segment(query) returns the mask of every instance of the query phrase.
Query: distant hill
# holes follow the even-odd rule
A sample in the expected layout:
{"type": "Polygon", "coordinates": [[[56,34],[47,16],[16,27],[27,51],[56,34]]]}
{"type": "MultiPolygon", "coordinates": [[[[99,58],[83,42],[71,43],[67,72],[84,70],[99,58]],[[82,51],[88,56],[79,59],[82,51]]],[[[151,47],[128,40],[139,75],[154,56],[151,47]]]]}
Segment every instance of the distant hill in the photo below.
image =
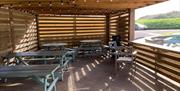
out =
{"type": "Polygon", "coordinates": [[[180,29],[180,18],[167,18],[165,19],[141,19],[136,21],[136,22],[147,26],[146,30],[147,29],[180,29]]]}
{"type": "Polygon", "coordinates": [[[140,18],[139,20],[144,19],[159,19],[172,18],[180,18],[180,11],[173,11],[171,12],[162,14],[152,15],[148,15],[140,18]]]}

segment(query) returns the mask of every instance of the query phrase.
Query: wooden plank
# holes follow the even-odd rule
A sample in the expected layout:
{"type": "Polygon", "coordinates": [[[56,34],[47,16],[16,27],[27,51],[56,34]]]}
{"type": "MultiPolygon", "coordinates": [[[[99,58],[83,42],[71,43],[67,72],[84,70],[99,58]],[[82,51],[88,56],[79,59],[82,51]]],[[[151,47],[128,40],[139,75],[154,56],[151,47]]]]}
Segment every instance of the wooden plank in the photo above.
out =
{"type": "Polygon", "coordinates": [[[72,31],[53,31],[49,30],[51,31],[40,31],[39,34],[61,34],[66,33],[64,34],[69,33],[74,33],[74,31],[70,30],[72,31]]]}
{"type": "MultiPolygon", "coordinates": [[[[39,21],[39,24],[73,24],[73,22],[63,22],[61,21],[62,22],[58,21],[55,22],[51,21],[46,21],[48,22],[44,21],[39,21]]],[[[100,22],[92,22],[94,23],[90,22],[79,22],[75,24],[103,24],[100,22]]]]}
{"type": "Polygon", "coordinates": [[[142,55],[139,55],[138,53],[137,58],[142,60],[149,64],[154,65],[155,65],[155,60],[151,59],[152,58],[147,58],[142,55]]]}
{"type": "MultiPolygon", "coordinates": [[[[41,35],[45,35],[58,34],[73,34],[75,32],[72,31],[68,31],[70,32],[50,32],[46,33],[48,32],[42,33],[38,33],[41,35]]],[[[84,34],[95,33],[99,34],[97,33],[101,33],[105,34],[104,31],[77,31],[76,34],[84,34]]]]}
{"type": "Polygon", "coordinates": [[[57,21],[62,20],[60,21],[68,20],[72,20],[74,19],[70,16],[65,17],[61,16],[39,16],[39,20],[56,20],[54,21],[59,20],[57,21]]]}
{"type": "Polygon", "coordinates": [[[174,74],[173,74],[170,72],[163,69],[158,69],[158,71],[156,71],[163,75],[175,81],[176,82],[180,83],[180,79],[178,75],[174,74]]]}
{"type": "Polygon", "coordinates": [[[172,73],[173,74],[178,75],[176,76],[180,76],[180,74],[177,73],[180,73],[180,69],[177,68],[170,65],[161,63],[157,63],[158,70],[159,68],[162,69],[163,69],[167,71],[172,73]]]}
{"type": "MultiPolygon", "coordinates": [[[[46,26],[41,26],[40,24],[39,28],[58,28],[56,29],[61,28],[59,29],[68,28],[72,28],[74,26],[63,26],[65,25],[59,26],[48,26],[50,25],[46,26]]],[[[106,26],[78,26],[77,24],[76,28],[104,28],[106,26]]],[[[15,26],[18,27],[22,27],[20,26],[15,26]]]]}
{"type": "Polygon", "coordinates": [[[147,67],[148,68],[152,69],[150,70],[155,70],[155,66],[152,64],[150,64],[143,60],[137,58],[136,61],[136,62],[141,64],[147,67]]]}
{"type": "MultiPolygon", "coordinates": [[[[94,18],[85,18],[87,19],[80,18],[76,19],[78,18],[75,19],[78,21],[96,21],[94,22],[99,21],[104,21],[106,19],[102,18],[98,18],[92,19],[94,18]]],[[[60,18],[62,19],[56,18],[52,18],[54,19],[40,19],[40,21],[73,21],[73,19],[66,19],[60,18]]]]}
{"type": "MultiPolygon", "coordinates": [[[[54,18],[55,17],[66,18],[70,18],[74,17],[74,15],[68,16],[70,15],[63,15],[57,16],[53,14],[47,15],[41,14],[38,16],[43,17],[54,18]]],[[[105,16],[103,15],[78,15],[77,18],[88,18],[86,17],[93,18],[105,18],[105,16]]]]}
{"type": "Polygon", "coordinates": [[[44,22],[46,23],[40,23],[39,21],[39,26],[65,26],[66,27],[73,26],[73,23],[48,23],[44,22]]]}
{"type": "Polygon", "coordinates": [[[164,57],[161,57],[161,61],[159,62],[170,64],[175,66],[179,66],[180,68],[180,64],[179,60],[174,60],[170,58],[166,57],[162,56],[164,57]]]}

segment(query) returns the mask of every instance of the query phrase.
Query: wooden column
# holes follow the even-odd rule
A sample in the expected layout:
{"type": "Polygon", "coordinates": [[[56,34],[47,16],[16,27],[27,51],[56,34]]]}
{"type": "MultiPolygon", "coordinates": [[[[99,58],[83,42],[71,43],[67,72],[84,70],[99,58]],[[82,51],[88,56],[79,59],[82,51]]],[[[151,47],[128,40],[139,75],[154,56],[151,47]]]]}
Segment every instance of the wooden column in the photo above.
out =
{"type": "Polygon", "coordinates": [[[40,42],[39,37],[40,39],[39,34],[39,22],[38,15],[34,16],[36,17],[36,24],[37,36],[37,41],[38,47],[37,45],[39,51],[40,47],[40,42]]]}
{"type": "Polygon", "coordinates": [[[10,35],[11,39],[10,37],[11,42],[12,50],[13,48],[12,52],[14,52],[15,48],[16,44],[15,46],[15,41],[14,28],[13,16],[13,12],[11,8],[9,8],[9,19],[10,31],[10,35]]]}
{"type": "Polygon", "coordinates": [[[134,34],[135,28],[135,9],[129,9],[129,41],[130,41],[134,40],[134,36],[135,32],[134,34]]]}
{"type": "Polygon", "coordinates": [[[108,46],[109,38],[110,32],[109,34],[110,28],[110,15],[108,13],[106,16],[106,34],[105,38],[106,36],[105,40],[106,38],[105,42],[108,46]]]}
{"type": "Polygon", "coordinates": [[[76,21],[77,15],[74,15],[73,18],[73,28],[74,32],[72,33],[74,33],[72,43],[73,43],[71,47],[77,46],[78,44],[77,45],[76,35],[77,37],[76,30],[76,21]]]}

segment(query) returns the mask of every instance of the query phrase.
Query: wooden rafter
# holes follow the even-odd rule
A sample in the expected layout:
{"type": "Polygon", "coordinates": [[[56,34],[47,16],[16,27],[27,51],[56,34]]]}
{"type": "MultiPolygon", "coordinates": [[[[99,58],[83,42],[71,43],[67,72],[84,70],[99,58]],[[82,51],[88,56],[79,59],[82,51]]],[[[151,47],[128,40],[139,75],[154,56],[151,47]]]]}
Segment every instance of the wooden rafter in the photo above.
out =
{"type": "Polygon", "coordinates": [[[146,6],[165,1],[168,1],[166,0],[27,0],[29,1],[21,0],[1,0],[0,3],[1,6],[4,6],[11,7],[11,8],[34,12],[35,13],[43,13],[50,12],[55,13],[54,9],[58,11],[58,13],[61,12],[67,13],[69,12],[74,13],[89,12],[95,12],[105,14],[114,12],[119,10],[126,9],[133,9],[146,6]],[[70,11],[66,11],[62,9],[66,9],[67,7],[69,10],[70,11]],[[44,7],[46,7],[46,10],[44,10],[44,7]]]}
{"type": "Polygon", "coordinates": [[[15,3],[26,2],[30,1],[28,2],[66,2],[73,3],[73,1],[75,1],[75,3],[119,3],[120,2],[121,3],[126,2],[124,3],[137,2],[151,2],[162,1],[166,1],[168,0],[1,0],[0,4],[6,4],[15,3]]]}

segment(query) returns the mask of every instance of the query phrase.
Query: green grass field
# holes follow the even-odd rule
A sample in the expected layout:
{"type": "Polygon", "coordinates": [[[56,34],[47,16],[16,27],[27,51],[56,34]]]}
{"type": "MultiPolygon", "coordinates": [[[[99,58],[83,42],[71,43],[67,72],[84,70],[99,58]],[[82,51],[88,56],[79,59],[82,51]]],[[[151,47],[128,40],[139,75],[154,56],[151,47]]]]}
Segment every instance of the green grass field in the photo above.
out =
{"type": "Polygon", "coordinates": [[[143,24],[147,26],[149,30],[150,29],[180,29],[180,18],[170,18],[166,19],[142,19],[135,21],[141,24],[143,24]]]}

